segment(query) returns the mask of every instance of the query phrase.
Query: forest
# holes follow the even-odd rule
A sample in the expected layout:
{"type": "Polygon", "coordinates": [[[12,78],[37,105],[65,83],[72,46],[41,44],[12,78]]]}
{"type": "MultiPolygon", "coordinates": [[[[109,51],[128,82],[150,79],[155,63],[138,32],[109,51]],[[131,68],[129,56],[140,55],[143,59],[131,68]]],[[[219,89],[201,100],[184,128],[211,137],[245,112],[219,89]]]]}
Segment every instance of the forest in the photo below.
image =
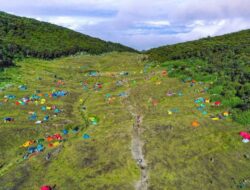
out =
{"type": "Polygon", "coordinates": [[[0,11],[0,68],[4,66],[9,66],[13,65],[13,60],[17,59],[21,59],[25,57],[33,57],[45,59],[50,59],[74,54],[80,52],[85,52],[91,54],[98,54],[115,51],[122,52],[122,51],[135,52],[135,50],[131,48],[122,45],[118,43],[107,42],[100,39],[91,37],[60,26],[57,26],[49,23],[37,21],[38,20],[15,16],[0,11]]]}
{"type": "Polygon", "coordinates": [[[222,100],[224,104],[231,107],[234,114],[234,119],[244,124],[250,124],[250,82],[250,29],[217,37],[209,37],[194,41],[161,47],[152,49],[146,52],[148,55],[151,61],[159,62],[175,71],[171,74],[176,77],[180,77],[183,81],[185,77],[190,77],[196,80],[200,80],[206,82],[211,82],[211,86],[209,90],[213,99],[222,100]]]}

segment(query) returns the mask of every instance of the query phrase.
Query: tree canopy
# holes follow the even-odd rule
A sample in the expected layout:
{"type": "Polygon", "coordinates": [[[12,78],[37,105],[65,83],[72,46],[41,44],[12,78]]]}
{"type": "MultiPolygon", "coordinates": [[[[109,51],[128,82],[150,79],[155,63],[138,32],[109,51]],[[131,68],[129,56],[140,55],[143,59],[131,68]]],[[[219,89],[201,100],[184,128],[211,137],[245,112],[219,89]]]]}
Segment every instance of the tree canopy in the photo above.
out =
{"type": "Polygon", "coordinates": [[[79,52],[84,52],[92,54],[99,54],[107,52],[116,51],[125,51],[134,52],[135,50],[117,43],[107,42],[100,39],[91,37],[87,35],[82,34],[69,29],[52,24],[38,21],[34,19],[25,18],[12,15],[2,12],[0,12],[0,66],[8,66],[12,64],[12,58],[33,57],[48,59],[75,54],[75,53],[79,52]]]}

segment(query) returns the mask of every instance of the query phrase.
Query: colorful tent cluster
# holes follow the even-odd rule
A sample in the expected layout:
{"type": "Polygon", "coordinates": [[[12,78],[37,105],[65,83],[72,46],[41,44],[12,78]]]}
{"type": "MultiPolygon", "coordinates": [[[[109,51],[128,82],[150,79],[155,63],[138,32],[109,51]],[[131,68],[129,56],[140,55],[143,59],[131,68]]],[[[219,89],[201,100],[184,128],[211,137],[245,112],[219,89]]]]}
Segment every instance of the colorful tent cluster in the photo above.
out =
{"type": "Polygon", "coordinates": [[[208,99],[206,99],[202,97],[200,97],[194,100],[195,104],[196,102],[197,107],[196,107],[198,111],[199,111],[204,115],[205,115],[209,112],[206,111],[206,107],[205,103],[209,103],[211,101],[208,99]]]}
{"type": "Polygon", "coordinates": [[[44,140],[45,139],[40,139],[36,141],[30,140],[25,142],[22,146],[22,147],[27,148],[27,150],[24,156],[23,155],[23,159],[27,159],[30,158],[36,154],[42,152],[44,149],[44,147],[42,143],[44,140]],[[36,146],[32,146],[30,145],[35,145],[33,144],[37,144],[36,146]]]}
{"type": "Polygon", "coordinates": [[[11,100],[15,99],[17,97],[14,95],[6,95],[5,94],[4,99],[11,100]]]}
{"type": "Polygon", "coordinates": [[[116,97],[111,95],[112,94],[107,94],[105,95],[105,99],[109,104],[113,103],[116,99],[116,97]]]}
{"type": "Polygon", "coordinates": [[[226,112],[220,113],[215,116],[214,117],[212,114],[211,119],[215,121],[227,118],[230,114],[228,111],[224,111],[226,112]]]}
{"type": "Polygon", "coordinates": [[[196,85],[197,81],[191,78],[192,77],[188,77],[182,80],[183,83],[189,83],[190,87],[192,87],[196,85]]]}
{"type": "Polygon", "coordinates": [[[15,105],[16,103],[17,107],[19,105],[24,105],[22,106],[26,105],[31,101],[29,97],[25,97],[20,100],[16,101],[15,105]]]}
{"type": "Polygon", "coordinates": [[[62,97],[67,95],[69,93],[67,91],[59,90],[60,91],[56,91],[51,94],[50,93],[50,97],[57,98],[62,97]]]}
{"type": "Polygon", "coordinates": [[[63,136],[62,138],[61,134],[57,133],[51,136],[49,136],[46,138],[49,143],[48,146],[51,147],[56,147],[60,145],[63,141],[63,136]]]}
{"type": "Polygon", "coordinates": [[[43,111],[52,111],[56,114],[63,112],[62,111],[54,105],[52,106],[42,106],[41,109],[43,111]]]}

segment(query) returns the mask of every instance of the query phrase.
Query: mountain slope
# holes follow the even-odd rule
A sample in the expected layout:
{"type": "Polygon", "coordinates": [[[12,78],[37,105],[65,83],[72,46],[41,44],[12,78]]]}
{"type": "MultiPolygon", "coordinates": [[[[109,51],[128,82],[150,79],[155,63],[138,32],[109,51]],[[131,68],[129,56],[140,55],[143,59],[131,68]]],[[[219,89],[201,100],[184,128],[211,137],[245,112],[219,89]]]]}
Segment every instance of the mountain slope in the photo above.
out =
{"type": "Polygon", "coordinates": [[[5,60],[11,55],[15,57],[29,56],[48,59],[62,56],[74,54],[78,52],[85,52],[93,54],[99,54],[107,52],[116,51],[125,51],[134,52],[135,50],[117,43],[108,42],[79,33],[66,28],[54,25],[49,23],[37,21],[36,20],[12,15],[2,12],[0,12],[0,57],[0,66],[4,64],[7,65],[11,65],[10,61],[5,60]],[[6,55],[6,50],[10,55],[6,55]]]}
{"type": "Polygon", "coordinates": [[[230,115],[219,120],[211,120],[210,115],[222,113],[228,109],[225,105],[214,107],[212,103],[202,103],[207,116],[196,109],[200,104],[194,102],[198,97],[209,98],[209,94],[199,91],[210,84],[198,84],[192,87],[187,83],[182,83],[178,79],[170,78],[163,72],[165,68],[158,66],[144,70],[148,63],[143,61],[144,56],[132,53],[109,53],[102,56],[81,55],[61,58],[56,60],[26,59],[16,63],[18,67],[7,68],[3,75],[11,79],[4,91],[0,91],[0,178],[1,190],[39,190],[42,185],[56,186],[55,190],[131,190],[135,189],[162,190],[166,189],[177,190],[189,190],[200,189],[204,190],[231,189],[249,189],[250,185],[249,172],[250,167],[249,162],[250,157],[249,144],[243,144],[239,131],[248,131],[248,127],[232,122],[230,115]],[[62,90],[68,92],[65,96],[51,96],[51,94],[62,90]],[[37,145],[45,147],[42,151],[30,153],[37,145]],[[4,117],[12,117],[14,121],[4,122],[4,117]],[[90,71],[98,71],[98,75],[94,77],[90,71]],[[26,90],[20,89],[19,85],[26,85],[26,90]],[[194,121],[199,122],[198,126],[191,125],[194,121]],[[31,101],[23,102],[30,97],[31,101]],[[15,95],[15,99],[7,95],[15,95]],[[40,120],[42,124],[34,124],[40,120]],[[60,135],[62,139],[54,138],[60,135]],[[172,95],[167,95],[170,90],[172,95]]]}
{"type": "Polygon", "coordinates": [[[151,59],[159,61],[174,60],[190,58],[195,57],[202,58],[206,58],[212,54],[218,54],[222,53],[224,55],[225,53],[238,54],[244,54],[248,56],[250,55],[250,29],[248,30],[244,30],[239,32],[213,37],[209,37],[198,40],[171,45],[163,46],[158,48],[154,48],[146,52],[150,57],[151,59]]]}
{"type": "Polygon", "coordinates": [[[250,30],[245,30],[239,32],[211,38],[211,37],[189,42],[155,48],[148,51],[146,53],[151,61],[155,61],[162,62],[171,72],[170,76],[178,77],[184,80],[190,78],[198,81],[209,82],[211,83],[209,90],[213,100],[221,101],[225,105],[231,107],[230,111],[234,112],[234,119],[244,124],[250,124],[250,77],[250,30]]]}

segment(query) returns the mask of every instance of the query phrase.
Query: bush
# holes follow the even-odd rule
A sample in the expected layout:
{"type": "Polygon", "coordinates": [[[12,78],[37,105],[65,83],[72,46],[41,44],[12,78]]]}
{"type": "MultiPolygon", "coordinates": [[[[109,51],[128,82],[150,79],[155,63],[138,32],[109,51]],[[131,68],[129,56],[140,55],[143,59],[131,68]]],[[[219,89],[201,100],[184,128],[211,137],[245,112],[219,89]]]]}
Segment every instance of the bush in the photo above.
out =
{"type": "Polygon", "coordinates": [[[230,98],[225,98],[222,100],[222,104],[225,106],[232,107],[234,107],[238,105],[243,103],[243,101],[238,97],[232,97],[230,98]]]}
{"type": "Polygon", "coordinates": [[[249,125],[250,123],[250,110],[246,111],[243,112],[239,111],[233,114],[233,119],[239,123],[243,124],[244,125],[249,125]]]}

